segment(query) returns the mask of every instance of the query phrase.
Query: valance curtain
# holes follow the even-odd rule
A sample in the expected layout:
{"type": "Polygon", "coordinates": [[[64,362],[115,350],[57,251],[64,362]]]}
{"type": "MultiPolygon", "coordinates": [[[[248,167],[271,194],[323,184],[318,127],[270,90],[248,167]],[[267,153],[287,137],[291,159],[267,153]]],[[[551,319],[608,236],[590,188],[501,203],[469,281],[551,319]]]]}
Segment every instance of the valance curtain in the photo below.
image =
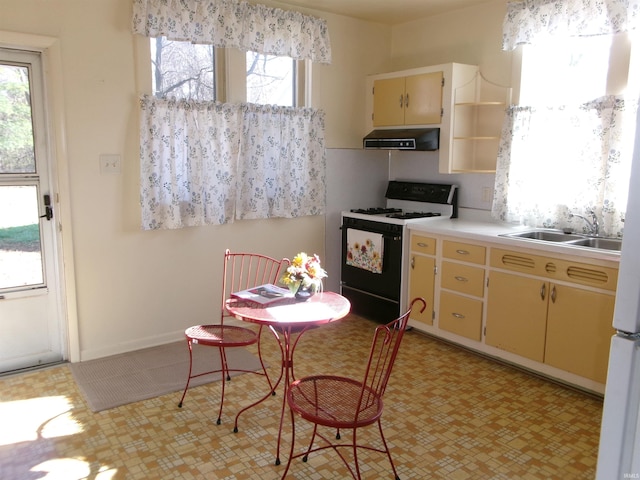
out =
{"type": "MultiPolygon", "coordinates": [[[[540,105],[514,106],[507,109],[497,161],[496,178],[492,216],[498,219],[517,222],[536,227],[571,228],[580,231],[586,226],[583,220],[568,216],[570,212],[584,215],[592,209],[601,221],[600,235],[615,236],[622,233],[627,197],[638,98],[631,99],[618,96],[604,96],[588,102],[576,105],[540,105]]],[[[636,27],[639,17],[640,0],[526,0],[508,3],[503,32],[503,47],[506,51],[520,44],[536,44],[552,38],[560,40],[569,36],[585,36],[626,32],[636,27]]]]}
{"type": "Polygon", "coordinates": [[[192,102],[181,100],[159,99],[144,94],[141,99],[141,200],[143,229],[170,229],[194,226],[230,223],[237,219],[288,217],[323,214],[325,205],[325,177],[324,112],[315,109],[246,104],[228,104],[216,102],[192,102]]]}
{"type": "Polygon", "coordinates": [[[503,50],[513,50],[517,45],[526,44],[533,44],[551,37],[587,36],[623,33],[637,28],[638,19],[640,15],[640,0],[522,0],[508,2],[506,15],[503,24],[503,50]]]}
{"type": "Polygon", "coordinates": [[[307,59],[318,63],[331,64],[331,47],[327,25],[325,20],[296,12],[230,0],[133,0],[132,28],[134,33],[150,37],[164,36],[171,40],[208,44],[218,47],[229,47],[266,54],[291,57],[297,60],[307,59]]]}

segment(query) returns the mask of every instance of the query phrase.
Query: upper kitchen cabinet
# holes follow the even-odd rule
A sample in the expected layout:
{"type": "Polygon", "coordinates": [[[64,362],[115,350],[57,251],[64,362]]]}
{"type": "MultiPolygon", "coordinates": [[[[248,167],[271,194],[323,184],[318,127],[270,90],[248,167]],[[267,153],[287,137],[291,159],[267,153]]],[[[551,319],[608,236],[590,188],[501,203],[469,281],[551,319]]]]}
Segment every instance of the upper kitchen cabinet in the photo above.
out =
{"type": "MultiPolygon", "coordinates": [[[[458,173],[466,171],[477,171],[474,158],[469,158],[467,168],[463,164],[464,154],[458,149],[457,157],[453,157],[454,120],[456,115],[473,115],[473,113],[458,111],[455,106],[456,92],[461,89],[460,97],[468,91],[462,88],[471,84],[475,86],[476,79],[479,75],[479,66],[454,63],[445,64],[368,76],[366,80],[366,132],[377,128],[392,129],[421,128],[440,128],[439,163],[439,173],[458,173]]],[[[478,134],[462,127],[469,125],[470,120],[461,121],[458,133],[476,137],[478,134]]],[[[465,103],[473,99],[473,104],[485,99],[480,93],[477,97],[474,89],[474,96],[470,97],[465,96],[465,103]]],[[[499,136],[501,125],[493,132],[491,136],[499,136]]]]}
{"type": "Polygon", "coordinates": [[[468,83],[454,90],[453,134],[451,140],[451,155],[449,160],[445,162],[440,157],[440,172],[447,168],[449,173],[477,172],[475,173],[495,172],[501,131],[506,107],[511,103],[511,88],[498,85],[489,82],[478,72],[474,79],[468,83]]]}
{"type": "Polygon", "coordinates": [[[435,124],[440,123],[442,108],[442,97],[443,71],[408,76],[374,80],[373,85],[373,127],[379,127],[410,125],[435,124]]]}

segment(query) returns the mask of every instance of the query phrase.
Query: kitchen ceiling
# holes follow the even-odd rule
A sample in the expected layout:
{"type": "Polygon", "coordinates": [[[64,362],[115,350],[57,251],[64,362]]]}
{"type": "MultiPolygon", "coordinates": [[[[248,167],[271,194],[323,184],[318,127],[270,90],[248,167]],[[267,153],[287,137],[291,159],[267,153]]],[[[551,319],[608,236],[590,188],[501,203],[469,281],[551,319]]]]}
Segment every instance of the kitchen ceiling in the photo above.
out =
{"type": "Polygon", "coordinates": [[[357,18],[378,23],[393,25],[399,24],[418,19],[490,2],[494,0],[280,0],[281,3],[293,6],[308,8],[357,18]]]}

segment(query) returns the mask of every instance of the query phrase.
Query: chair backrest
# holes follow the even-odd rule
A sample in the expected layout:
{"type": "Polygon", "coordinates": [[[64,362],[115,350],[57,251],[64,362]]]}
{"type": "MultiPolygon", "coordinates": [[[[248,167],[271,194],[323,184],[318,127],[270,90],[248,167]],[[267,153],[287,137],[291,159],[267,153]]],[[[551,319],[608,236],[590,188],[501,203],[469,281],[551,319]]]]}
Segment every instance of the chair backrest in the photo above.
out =
{"type": "Polygon", "coordinates": [[[375,331],[368,361],[363,382],[363,387],[359,404],[358,413],[366,410],[383,396],[405,331],[410,314],[417,301],[423,303],[419,312],[423,312],[426,307],[426,303],[424,299],[418,297],[413,299],[407,311],[397,319],[387,324],[378,326],[375,331]]]}
{"type": "Polygon", "coordinates": [[[224,256],[223,279],[221,306],[221,323],[227,314],[225,306],[225,302],[229,297],[231,293],[236,292],[264,284],[277,284],[280,278],[290,263],[289,259],[285,258],[278,260],[265,255],[253,253],[232,253],[227,249],[224,256]]]}

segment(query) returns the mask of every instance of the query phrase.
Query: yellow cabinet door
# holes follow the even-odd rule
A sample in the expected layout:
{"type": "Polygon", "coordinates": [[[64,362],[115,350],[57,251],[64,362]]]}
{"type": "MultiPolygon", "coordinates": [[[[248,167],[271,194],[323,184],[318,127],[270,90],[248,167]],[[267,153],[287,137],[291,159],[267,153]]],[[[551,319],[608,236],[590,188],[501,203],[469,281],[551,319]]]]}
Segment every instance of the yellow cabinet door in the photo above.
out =
{"type": "Polygon", "coordinates": [[[443,72],[435,72],[425,74],[410,76],[406,77],[405,90],[405,108],[404,125],[437,124],[441,123],[442,102],[442,86],[443,72]]]}
{"type": "Polygon", "coordinates": [[[373,123],[374,127],[431,124],[437,124],[441,123],[442,103],[442,86],[443,72],[435,72],[405,77],[398,77],[375,80],[373,84],[373,123]]]}
{"type": "Polygon", "coordinates": [[[612,326],[615,297],[613,296],[571,287],[552,284],[547,323],[547,334],[544,360],[547,364],[601,383],[606,381],[610,343],[615,331],[612,326]]]}
{"type": "Polygon", "coordinates": [[[411,259],[409,295],[409,303],[413,298],[422,297],[425,301],[427,305],[422,314],[417,309],[412,311],[411,318],[429,325],[433,324],[434,295],[435,273],[435,259],[432,257],[426,257],[412,254],[411,259]]]}
{"type": "Polygon", "coordinates": [[[377,127],[382,126],[397,126],[404,125],[404,109],[405,77],[396,77],[398,78],[383,79],[374,81],[373,100],[373,107],[374,111],[373,120],[373,125],[377,127]]]}
{"type": "Polygon", "coordinates": [[[549,290],[549,283],[539,280],[495,271],[490,273],[488,291],[487,313],[485,343],[490,345],[542,363],[544,356],[547,309],[549,290]]]}

